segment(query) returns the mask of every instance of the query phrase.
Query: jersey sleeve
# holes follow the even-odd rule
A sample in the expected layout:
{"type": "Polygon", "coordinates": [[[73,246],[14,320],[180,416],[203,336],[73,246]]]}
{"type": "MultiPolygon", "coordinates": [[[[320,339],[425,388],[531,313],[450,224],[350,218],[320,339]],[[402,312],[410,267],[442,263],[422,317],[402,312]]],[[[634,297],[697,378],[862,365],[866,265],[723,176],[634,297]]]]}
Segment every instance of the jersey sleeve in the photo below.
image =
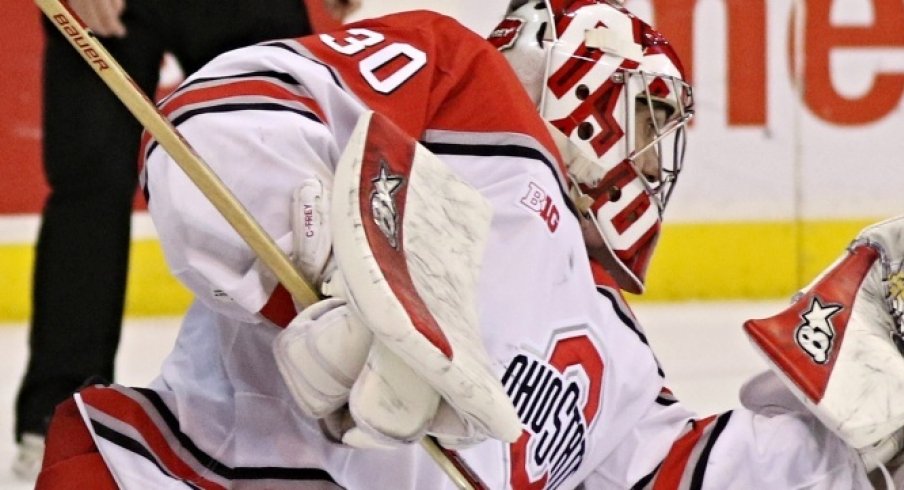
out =
{"type": "Polygon", "coordinates": [[[675,489],[770,488],[831,488],[864,489],[872,488],[858,456],[809,412],[792,410],[766,415],[741,408],[697,419],[676,401],[665,403],[658,400],[633,429],[631,436],[622,441],[617,450],[597,467],[583,482],[587,488],[675,489]]]}
{"type": "MultiPolygon", "coordinates": [[[[292,194],[306,179],[317,178],[328,188],[332,178],[331,162],[338,158],[339,150],[327,126],[319,106],[291,74],[265,62],[270,51],[264,47],[253,47],[224,54],[188,79],[182,87],[161,104],[161,109],[214,172],[286,254],[292,253],[292,194]]],[[[292,306],[286,293],[277,288],[277,281],[238,234],[201,193],[169,155],[151,139],[143,147],[146,194],[149,208],[171,271],[205,304],[217,312],[242,321],[260,321],[261,314],[279,324],[293,314],[278,313],[279,322],[265,314],[281,301],[280,309],[292,306]]]]}

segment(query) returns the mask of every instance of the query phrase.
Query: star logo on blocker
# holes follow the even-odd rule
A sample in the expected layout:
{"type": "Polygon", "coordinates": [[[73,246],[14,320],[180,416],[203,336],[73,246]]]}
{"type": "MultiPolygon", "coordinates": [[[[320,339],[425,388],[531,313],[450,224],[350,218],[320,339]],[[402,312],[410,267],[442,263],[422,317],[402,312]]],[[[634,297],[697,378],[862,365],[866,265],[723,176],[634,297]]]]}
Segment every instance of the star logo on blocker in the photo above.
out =
{"type": "Polygon", "coordinates": [[[380,169],[378,175],[370,181],[374,184],[371,196],[371,206],[374,222],[393,248],[398,248],[398,215],[394,197],[404,182],[404,177],[390,174],[385,159],[380,164],[380,169]]]}
{"type": "Polygon", "coordinates": [[[818,364],[823,364],[827,362],[832,348],[834,344],[835,330],[829,319],[842,309],[841,305],[830,304],[824,305],[815,295],[811,302],[809,310],[801,316],[804,321],[795,332],[795,339],[798,345],[818,364]]]}
{"type": "Polygon", "coordinates": [[[841,309],[841,305],[832,305],[824,306],[817,297],[814,297],[809,311],[802,316],[810,325],[825,324],[831,329],[831,325],[828,321],[829,318],[835,314],[841,309]]]}

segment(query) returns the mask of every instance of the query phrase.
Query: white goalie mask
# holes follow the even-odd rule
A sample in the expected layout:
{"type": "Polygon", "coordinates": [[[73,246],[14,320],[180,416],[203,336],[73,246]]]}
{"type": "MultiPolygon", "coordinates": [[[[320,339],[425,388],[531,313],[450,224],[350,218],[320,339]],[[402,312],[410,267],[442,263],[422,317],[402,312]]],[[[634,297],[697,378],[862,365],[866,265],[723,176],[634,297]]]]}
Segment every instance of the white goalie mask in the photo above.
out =
{"type": "Polygon", "coordinates": [[[552,131],[568,167],[574,200],[585,217],[584,234],[590,255],[604,264],[624,291],[642,293],[646,272],[659,235],[662,216],[681,170],[685,146],[684,129],[693,114],[692,91],[685,78],[681,62],[666,38],[615,2],[602,0],[532,0],[516,3],[488,39],[505,54],[544,118],[556,131],[552,131]]]}

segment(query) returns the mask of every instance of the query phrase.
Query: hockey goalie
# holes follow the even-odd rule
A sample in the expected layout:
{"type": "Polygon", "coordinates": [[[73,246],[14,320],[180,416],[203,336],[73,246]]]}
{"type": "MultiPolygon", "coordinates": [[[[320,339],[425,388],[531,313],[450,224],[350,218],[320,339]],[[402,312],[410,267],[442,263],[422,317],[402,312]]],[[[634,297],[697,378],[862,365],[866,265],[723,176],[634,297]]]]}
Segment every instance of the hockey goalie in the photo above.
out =
{"type": "Polygon", "coordinates": [[[613,1],[482,2],[479,16],[469,1],[416,2],[425,9],[399,12],[396,2],[367,2],[336,32],[267,42],[225,53],[190,77],[159,107],[296,265],[301,274],[320,289],[323,299],[302,309],[152,138],[142,145],[143,184],[169,266],[196,297],[158,377],[148,387],[90,386],[56,409],[38,488],[250,488],[447,489],[455,487],[415,442],[428,435],[460,456],[484,489],[515,489],[859,489],[872,488],[867,472],[894,466],[901,447],[902,410],[898,409],[904,363],[899,351],[904,220],[891,220],[864,231],[841,260],[800,295],[788,312],[746,327],[777,373],[758,376],[742,391],[743,408],[704,417],[689,412],[675,397],[621,291],[642,292],[663,216],[683,167],[686,126],[693,114],[693,94],[678,56],[666,37],[613,1]]]}

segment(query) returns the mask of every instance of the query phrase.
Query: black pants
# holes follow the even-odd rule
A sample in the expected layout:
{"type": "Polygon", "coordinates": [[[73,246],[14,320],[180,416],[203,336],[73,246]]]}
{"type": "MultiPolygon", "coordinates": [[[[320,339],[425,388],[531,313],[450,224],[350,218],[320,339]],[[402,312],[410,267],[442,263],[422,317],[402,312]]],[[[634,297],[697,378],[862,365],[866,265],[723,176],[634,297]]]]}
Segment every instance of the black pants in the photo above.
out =
{"type": "MultiPolygon", "coordinates": [[[[113,381],[114,359],[120,336],[128,264],[131,206],[137,183],[137,156],[141,127],[77,53],[47,21],[44,64],[43,123],[44,168],[51,191],[43,210],[42,223],[36,249],[29,362],[16,402],[16,439],[25,431],[43,434],[54,407],[91,377],[98,376],[113,381]]],[[[191,73],[218,54],[237,47],[271,39],[302,36],[311,32],[303,0],[129,0],[122,19],[128,31],[127,38],[101,40],[146,94],[155,94],[163,52],[173,53],[186,73],[191,73]]]]}

